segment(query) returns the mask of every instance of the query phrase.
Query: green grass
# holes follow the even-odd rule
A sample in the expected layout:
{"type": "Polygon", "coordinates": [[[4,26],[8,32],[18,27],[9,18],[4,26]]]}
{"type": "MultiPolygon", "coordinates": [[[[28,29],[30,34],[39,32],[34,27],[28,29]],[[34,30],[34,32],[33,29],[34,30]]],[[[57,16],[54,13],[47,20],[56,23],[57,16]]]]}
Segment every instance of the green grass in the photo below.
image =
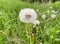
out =
{"type": "MultiPolygon", "coordinates": [[[[60,44],[60,14],[58,13],[56,15],[58,16],[55,19],[49,19],[51,14],[52,14],[52,12],[49,13],[46,12],[49,10],[49,11],[54,10],[56,11],[60,10],[60,2],[58,3],[57,1],[56,3],[52,3],[52,4],[46,4],[46,5],[42,5],[41,3],[40,5],[35,5],[30,3],[28,4],[29,3],[22,2],[18,0],[0,0],[0,44],[27,44],[27,42],[26,42],[26,24],[25,23],[23,23],[19,20],[19,13],[21,9],[23,9],[23,8],[32,8],[34,9],[37,10],[37,9],[39,10],[38,12],[36,11],[38,15],[38,18],[37,19],[39,20],[42,21],[38,28],[40,30],[40,29],[42,30],[45,29],[46,37],[45,38],[46,38],[45,44],[60,44]],[[44,11],[47,16],[46,20],[43,21],[41,17],[41,15],[43,14],[44,11]],[[54,8],[50,9],[51,6],[54,8]],[[47,19],[49,19],[48,22],[47,19]],[[13,40],[13,41],[10,41],[13,40]],[[44,27],[46,27],[44,28],[44,27]]],[[[40,32],[39,35],[37,36],[40,42],[40,38],[42,34],[40,32]]],[[[34,29],[32,28],[32,29],[34,29]]],[[[32,26],[31,26],[32,27],[32,26]]]]}

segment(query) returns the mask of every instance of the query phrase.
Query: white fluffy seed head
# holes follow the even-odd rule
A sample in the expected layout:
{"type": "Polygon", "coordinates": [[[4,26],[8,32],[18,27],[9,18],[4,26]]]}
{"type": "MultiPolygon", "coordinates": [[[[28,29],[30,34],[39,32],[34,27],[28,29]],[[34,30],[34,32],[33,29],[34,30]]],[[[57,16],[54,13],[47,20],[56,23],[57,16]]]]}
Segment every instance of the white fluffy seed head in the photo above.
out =
{"type": "Polygon", "coordinates": [[[44,19],[46,18],[46,15],[43,15],[41,16],[43,20],[44,19]]]}
{"type": "Polygon", "coordinates": [[[40,23],[40,21],[38,20],[34,20],[36,21],[33,21],[34,26],[41,24],[40,23]]]}
{"type": "Polygon", "coordinates": [[[51,16],[52,19],[56,18],[56,16],[57,15],[53,14],[51,16]]]}
{"type": "Polygon", "coordinates": [[[28,23],[32,22],[32,21],[36,20],[37,16],[37,14],[34,9],[26,8],[24,9],[22,9],[19,14],[19,18],[21,22],[28,23]]]}

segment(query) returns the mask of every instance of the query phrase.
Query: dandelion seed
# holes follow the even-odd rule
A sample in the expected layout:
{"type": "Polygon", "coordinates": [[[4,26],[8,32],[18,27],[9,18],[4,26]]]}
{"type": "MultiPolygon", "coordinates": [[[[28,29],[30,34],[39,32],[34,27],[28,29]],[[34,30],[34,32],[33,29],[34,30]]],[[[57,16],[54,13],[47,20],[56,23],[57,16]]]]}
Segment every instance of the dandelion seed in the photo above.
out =
{"type": "Polygon", "coordinates": [[[52,18],[54,19],[56,16],[55,14],[52,14],[51,17],[52,18]]]}
{"type": "Polygon", "coordinates": [[[46,17],[46,15],[42,15],[42,19],[45,19],[46,17]]]}
{"type": "Polygon", "coordinates": [[[29,23],[35,20],[36,20],[37,16],[37,12],[36,14],[35,10],[28,8],[24,9],[22,9],[19,14],[19,18],[21,21],[22,22],[29,23]]]}
{"type": "Polygon", "coordinates": [[[40,21],[38,20],[34,20],[36,21],[33,21],[34,26],[41,24],[40,23],[40,21]]]}

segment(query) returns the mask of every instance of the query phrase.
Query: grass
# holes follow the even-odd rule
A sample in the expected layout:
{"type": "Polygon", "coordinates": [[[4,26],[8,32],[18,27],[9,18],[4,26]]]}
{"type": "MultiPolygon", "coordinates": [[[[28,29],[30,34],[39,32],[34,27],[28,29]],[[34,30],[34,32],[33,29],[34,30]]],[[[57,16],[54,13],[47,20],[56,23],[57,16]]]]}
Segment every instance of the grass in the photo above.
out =
{"type": "MultiPolygon", "coordinates": [[[[60,13],[59,12],[56,14],[57,16],[55,19],[50,19],[50,16],[52,14],[52,12],[49,13],[47,13],[47,11],[52,11],[53,9],[54,11],[59,11],[60,10],[60,2],[56,2],[51,4],[42,5],[41,3],[40,5],[34,5],[35,4],[25,3],[25,2],[22,2],[18,0],[14,0],[12,1],[12,0],[0,0],[0,44],[27,44],[27,41],[26,41],[26,27],[25,26],[27,25],[24,23],[21,22],[19,19],[19,13],[21,9],[23,9],[23,8],[32,8],[36,10],[39,10],[39,11],[36,11],[38,15],[38,18],[37,18],[38,20],[42,21],[38,28],[39,30],[41,29],[41,30],[44,30],[45,29],[45,34],[46,34],[45,40],[46,39],[45,44],[60,44],[60,13]],[[41,15],[43,14],[43,11],[47,16],[46,20],[43,21],[43,19],[41,18],[41,15]],[[54,8],[50,9],[51,6],[54,8]],[[49,19],[49,20],[48,19],[49,19]],[[48,21],[47,21],[48,20],[48,21]]],[[[38,42],[40,42],[40,40],[42,35],[40,32],[39,35],[37,36],[38,37],[38,42]]],[[[32,28],[33,29],[33,28],[32,28]]]]}

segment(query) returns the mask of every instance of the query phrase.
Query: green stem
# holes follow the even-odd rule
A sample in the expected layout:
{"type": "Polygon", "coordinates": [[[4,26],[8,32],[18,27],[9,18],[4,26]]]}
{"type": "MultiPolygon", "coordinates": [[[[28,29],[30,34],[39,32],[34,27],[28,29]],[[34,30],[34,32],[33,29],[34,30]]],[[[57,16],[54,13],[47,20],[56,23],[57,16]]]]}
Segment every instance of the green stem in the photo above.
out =
{"type": "Polygon", "coordinates": [[[41,40],[42,44],[44,44],[45,40],[45,27],[44,29],[45,24],[43,23],[45,23],[44,21],[41,25],[43,26],[40,27],[40,31],[42,35],[41,38],[41,40]]]}
{"type": "Polygon", "coordinates": [[[38,34],[39,31],[37,26],[36,28],[36,44],[38,44],[38,36],[39,32],[38,34]]]}
{"type": "Polygon", "coordinates": [[[28,43],[26,44],[33,44],[32,40],[31,31],[30,24],[26,24],[26,29],[27,27],[26,31],[27,35],[27,41],[28,43]]]}
{"type": "Polygon", "coordinates": [[[39,34],[38,30],[39,32],[38,27],[36,27],[36,29],[35,27],[33,31],[34,35],[34,44],[38,44],[38,40],[39,34]]]}

